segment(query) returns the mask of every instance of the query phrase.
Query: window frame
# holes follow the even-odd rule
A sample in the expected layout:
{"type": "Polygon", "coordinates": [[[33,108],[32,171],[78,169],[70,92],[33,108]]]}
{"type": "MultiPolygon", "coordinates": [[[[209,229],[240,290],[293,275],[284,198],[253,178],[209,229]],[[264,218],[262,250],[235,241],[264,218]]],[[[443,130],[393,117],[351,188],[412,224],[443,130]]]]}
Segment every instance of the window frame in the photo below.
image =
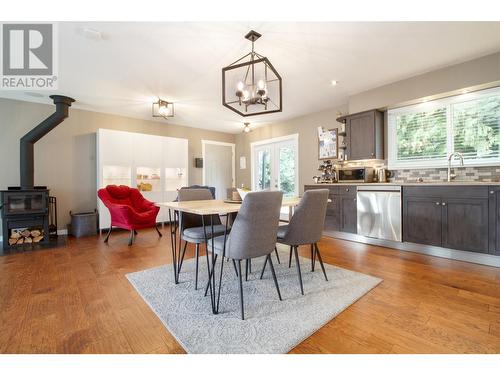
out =
{"type": "MultiPolygon", "coordinates": [[[[465,93],[425,102],[397,108],[389,109],[387,113],[388,125],[388,169],[417,169],[440,168],[447,167],[447,159],[450,154],[454,152],[454,131],[453,116],[451,110],[452,105],[491,96],[495,94],[500,95],[500,86],[488,89],[465,93]],[[418,112],[435,110],[443,107],[446,108],[446,121],[447,153],[445,158],[441,159],[416,160],[404,161],[397,160],[397,133],[395,115],[399,115],[418,112]]],[[[486,166],[496,166],[500,165],[500,155],[495,158],[486,158],[464,159],[464,165],[469,167],[486,166]]]]}

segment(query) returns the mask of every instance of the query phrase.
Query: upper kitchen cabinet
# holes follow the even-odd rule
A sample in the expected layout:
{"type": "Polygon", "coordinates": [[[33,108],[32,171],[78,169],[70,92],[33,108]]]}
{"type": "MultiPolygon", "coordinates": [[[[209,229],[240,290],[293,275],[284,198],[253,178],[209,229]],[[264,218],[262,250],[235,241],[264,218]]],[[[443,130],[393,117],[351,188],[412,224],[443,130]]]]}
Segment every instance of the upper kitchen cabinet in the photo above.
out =
{"type": "Polygon", "coordinates": [[[384,159],[384,146],[383,142],[384,132],[384,116],[383,112],[376,110],[371,110],[365,112],[344,116],[337,119],[337,121],[345,123],[346,133],[346,143],[345,160],[384,159]]]}

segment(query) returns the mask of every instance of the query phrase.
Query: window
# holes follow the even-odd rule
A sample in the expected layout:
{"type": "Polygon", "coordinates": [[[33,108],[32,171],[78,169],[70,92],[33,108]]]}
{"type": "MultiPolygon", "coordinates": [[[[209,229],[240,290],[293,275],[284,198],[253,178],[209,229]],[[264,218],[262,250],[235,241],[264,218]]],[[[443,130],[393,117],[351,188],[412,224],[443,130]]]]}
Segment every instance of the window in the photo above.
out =
{"type": "Polygon", "coordinates": [[[388,132],[389,141],[388,148],[389,153],[388,162],[389,168],[416,168],[443,167],[447,165],[447,156],[454,152],[460,152],[464,157],[464,163],[470,166],[491,165],[500,165],[500,88],[495,88],[456,96],[392,110],[388,112],[389,127],[388,132]]]}

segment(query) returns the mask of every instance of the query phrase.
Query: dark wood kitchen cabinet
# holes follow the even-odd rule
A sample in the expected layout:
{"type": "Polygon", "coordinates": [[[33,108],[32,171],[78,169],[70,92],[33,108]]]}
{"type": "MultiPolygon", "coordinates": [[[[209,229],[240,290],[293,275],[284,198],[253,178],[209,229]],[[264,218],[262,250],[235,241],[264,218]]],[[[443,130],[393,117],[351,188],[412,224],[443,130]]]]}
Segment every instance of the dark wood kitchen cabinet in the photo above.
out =
{"type": "Polygon", "coordinates": [[[413,187],[403,187],[403,241],[431,245],[460,250],[485,253],[489,253],[489,203],[487,186],[442,186],[433,187],[429,186],[413,187]]]}
{"type": "Polygon", "coordinates": [[[346,131],[346,145],[345,156],[346,160],[384,159],[384,147],[383,143],[384,131],[384,116],[383,112],[376,110],[371,110],[365,112],[344,116],[337,119],[337,121],[345,123],[346,131]]]}
{"type": "Polygon", "coordinates": [[[442,247],[477,252],[488,252],[488,198],[444,198],[442,204],[442,247]]]}
{"type": "Polygon", "coordinates": [[[340,201],[338,195],[329,195],[330,202],[327,205],[327,210],[325,219],[324,230],[327,231],[340,231],[340,214],[339,216],[340,208],[340,201]]]}
{"type": "Polygon", "coordinates": [[[441,220],[442,215],[441,202],[439,197],[404,196],[403,201],[403,241],[437,246],[441,246],[442,237],[441,220]]]}
{"type": "Polygon", "coordinates": [[[357,195],[357,190],[356,186],[352,185],[348,185],[346,186],[339,186],[339,190],[340,210],[340,226],[339,230],[343,232],[353,233],[357,233],[357,203],[356,199],[357,195]]]}
{"type": "Polygon", "coordinates": [[[490,254],[496,255],[500,255],[500,186],[490,186],[489,189],[489,242],[490,254]]]}
{"type": "Polygon", "coordinates": [[[348,196],[340,196],[340,226],[339,230],[343,232],[353,233],[357,233],[357,206],[356,197],[348,196]]]}
{"type": "Polygon", "coordinates": [[[305,185],[304,190],[323,188],[329,189],[329,198],[330,202],[327,205],[327,209],[324,227],[324,232],[332,232],[339,231],[353,233],[357,233],[357,207],[356,196],[357,190],[355,185],[305,185]]]}

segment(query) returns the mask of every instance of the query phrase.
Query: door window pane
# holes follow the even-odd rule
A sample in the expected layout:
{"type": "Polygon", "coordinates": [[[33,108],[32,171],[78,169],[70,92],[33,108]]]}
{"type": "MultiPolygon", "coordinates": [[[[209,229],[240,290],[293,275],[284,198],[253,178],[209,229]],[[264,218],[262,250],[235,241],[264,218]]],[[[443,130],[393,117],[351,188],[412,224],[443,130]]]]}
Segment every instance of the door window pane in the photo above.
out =
{"type": "Polygon", "coordinates": [[[271,183],[271,171],[270,152],[267,150],[259,150],[258,152],[257,181],[257,190],[263,190],[270,189],[271,183]]]}
{"type": "Polygon", "coordinates": [[[295,153],[293,148],[287,147],[281,147],[279,150],[279,176],[280,190],[284,192],[284,196],[290,197],[295,195],[295,153]]]}

